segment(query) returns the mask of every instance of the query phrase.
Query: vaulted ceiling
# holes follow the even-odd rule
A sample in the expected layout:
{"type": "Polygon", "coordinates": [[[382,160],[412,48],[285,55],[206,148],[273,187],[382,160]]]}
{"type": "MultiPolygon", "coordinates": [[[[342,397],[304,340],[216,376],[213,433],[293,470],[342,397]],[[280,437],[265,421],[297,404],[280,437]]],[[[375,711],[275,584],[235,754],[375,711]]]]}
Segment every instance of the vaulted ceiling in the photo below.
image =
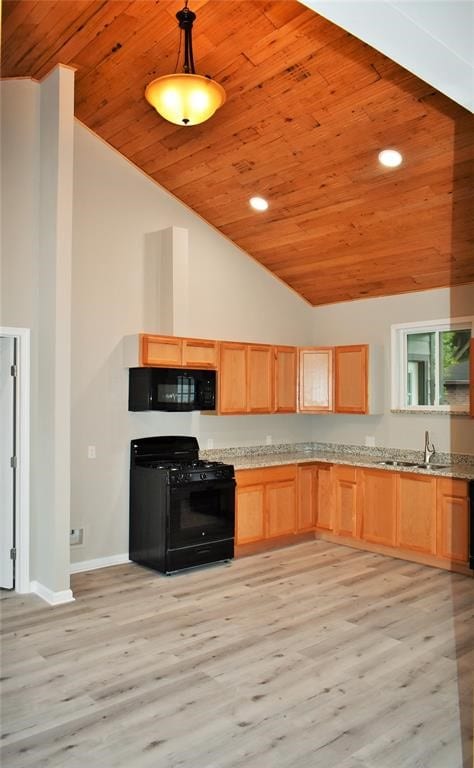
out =
{"type": "Polygon", "coordinates": [[[75,114],[79,120],[314,305],[474,282],[472,194],[474,145],[473,115],[388,58],[294,0],[190,0],[191,9],[198,13],[193,32],[196,72],[212,76],[226,88],[227,102],[206,124],[182,128],[162,120],[142,96],[149,80],[175,70],[179,39],[176,15],[184,0],[3,0],[2,76],[43,78],[58,62],[76,67],[75,114]],[[379,150],[393,147],[402,152],[405,162],[397,169],[386,169],[376,160],[379,150]],[[265,196],[271,205],[265,213],[254,213],[247,202],[252,195],[265,196]]]}

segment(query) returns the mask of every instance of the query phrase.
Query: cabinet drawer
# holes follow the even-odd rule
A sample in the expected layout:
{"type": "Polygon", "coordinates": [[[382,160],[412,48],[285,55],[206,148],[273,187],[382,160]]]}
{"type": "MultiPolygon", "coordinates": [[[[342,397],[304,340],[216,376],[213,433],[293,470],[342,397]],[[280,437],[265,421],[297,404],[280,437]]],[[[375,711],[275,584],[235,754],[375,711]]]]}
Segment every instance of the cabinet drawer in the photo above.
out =
{"type": "Polygon", "coordinates": [[[462,479],[446,478],[437,478],[437,485],[439,493],[453,497],[467,498],[468,494],[468,482],[462,479]]]}
{"type": "Polygon", "coordinates": [[[217,368],[217,364],[218,346],[216,341],[209,340],[183,339],[182,350],[182,362],[184,366],[198,368],[217,368]]]}
{"type": "Polygon", "coordinates": [[[296,465],[283,465],[283,466],[264,468],[236,470],[235,474],[237,484],[239,487],[264,483],[284,481],[296,479],[296,465]]]}
{"type": "Polygon", "coordinates": [[[182,357],[182,346],[181,339],[175,338],[167,338],[150,335],[142,335],[140,341],[141,352],[140,359],[140,365],[146,366],[161,365],[168,365],[171,367],[177,367],[181,365],[182,357]]]}
{"type": "Polygon", "coordinates": [[[356,476],[357,468],[350,466],[338,465],[334,467],[334,472],[337,479],[343,480],[349,482],[356,482],[356,476]]]}

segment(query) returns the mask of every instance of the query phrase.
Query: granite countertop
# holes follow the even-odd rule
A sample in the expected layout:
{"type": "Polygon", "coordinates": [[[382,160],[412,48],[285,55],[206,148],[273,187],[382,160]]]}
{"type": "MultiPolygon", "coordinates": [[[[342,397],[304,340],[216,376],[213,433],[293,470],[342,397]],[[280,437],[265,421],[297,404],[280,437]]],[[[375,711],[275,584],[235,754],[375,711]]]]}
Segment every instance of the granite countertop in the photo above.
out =
{"type": "Polygon", "coordinates": [[[474,480],[474,456],[454,454],[436,454],[433,460],[434,464],[449,464],[445,467],[435,467],[428,469],[412,466],[406,467],[380,464],[380,462],[389,460],[422,462],[423,458],[421,452],[383,449],[365,449],[359,446],[342,446],[318,444],[295,444],[297,445],[244,447],[201,451],[202,457],[214,460],[220,460],[233,465],[236,470],[261,468],[303,463],[318,462],[360,467],[376,468],[385,471],[405,472],[438,477],[450,477],[459,479],[474,480]]]}

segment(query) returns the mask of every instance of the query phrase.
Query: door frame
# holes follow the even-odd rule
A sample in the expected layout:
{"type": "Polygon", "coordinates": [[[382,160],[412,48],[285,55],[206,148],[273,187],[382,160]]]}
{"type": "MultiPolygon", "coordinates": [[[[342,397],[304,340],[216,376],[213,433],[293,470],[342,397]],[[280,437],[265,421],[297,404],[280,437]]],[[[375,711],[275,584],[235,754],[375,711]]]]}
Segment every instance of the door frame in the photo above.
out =
{"type": "Polygon", "coordinates": [[[0,327],[0,335],[17,339],[17,388],[16,411],[17,469],[16,498],[16,537],[15,541],[16,553],[15,582],[15,591],[19,593],[27,593],[31,591],[30,582],[30,427],[30,329],[22,328],[0,327]]]}

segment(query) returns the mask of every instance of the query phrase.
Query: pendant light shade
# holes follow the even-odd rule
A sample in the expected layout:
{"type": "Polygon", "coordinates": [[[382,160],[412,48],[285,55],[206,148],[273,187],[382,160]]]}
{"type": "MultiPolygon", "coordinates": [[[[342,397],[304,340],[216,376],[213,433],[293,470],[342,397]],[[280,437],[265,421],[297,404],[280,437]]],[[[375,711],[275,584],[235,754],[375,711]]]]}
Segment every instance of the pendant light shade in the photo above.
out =
{"type": "Polygon", "coordinates": [[[145,91],[145,96],[148,101],[163,118],[177,125],[196,125],[209,119],[225,101],[226,95],[222,86],[210,78],[195,74],[177,73],[157,78],[148,85],[145,91]]]}
{"type": "Polygon", "coordinates": [[[180,29],[184,31],[184,37],[185,47],[183,72],[162,76],[149,83],[145,91],[145,97],[161,116],[170,122],[179,125],[190,126],[202,123],[209,119],[225,101],[226,95],[222,86],[208,76],[204,76],[195,74],[192,45],[192,26],[196,16],[193,12],[188,9],[186,0],[184,8],[176,14],[180,29]]]}

